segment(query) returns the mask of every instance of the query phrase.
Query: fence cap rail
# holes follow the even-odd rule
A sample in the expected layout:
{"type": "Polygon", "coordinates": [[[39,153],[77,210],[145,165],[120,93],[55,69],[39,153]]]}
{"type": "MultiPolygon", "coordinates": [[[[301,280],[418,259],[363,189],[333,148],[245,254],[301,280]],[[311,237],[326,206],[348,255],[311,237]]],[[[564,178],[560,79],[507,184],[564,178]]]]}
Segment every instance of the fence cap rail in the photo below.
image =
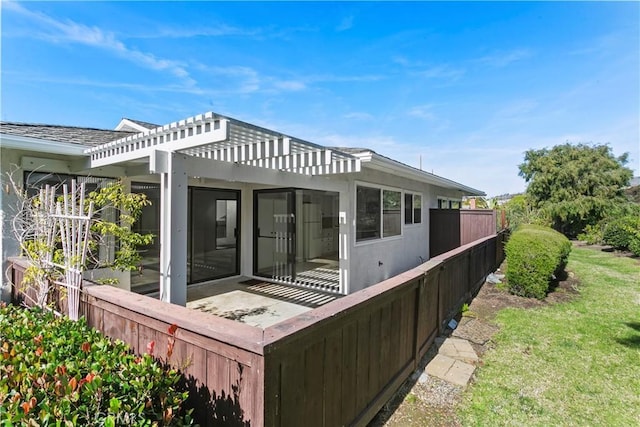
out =
{"type": "Polygon", "coordinates": [[[314,327],[330,322],[334,322],[356,310],[364,310],[371,305],[381,302],[392,292],[400,292],[414,288],[418,282],[444,261],[441,260],[430,260],[417,267],[397,275],[378,283],[323,305],[310,311],[285,320],[266,328],[264,332],[264,338],[265,354],[273,350],[280,344],[287,340],[288,336],[296,335],[307,331],[311,332],[314,327]]]}

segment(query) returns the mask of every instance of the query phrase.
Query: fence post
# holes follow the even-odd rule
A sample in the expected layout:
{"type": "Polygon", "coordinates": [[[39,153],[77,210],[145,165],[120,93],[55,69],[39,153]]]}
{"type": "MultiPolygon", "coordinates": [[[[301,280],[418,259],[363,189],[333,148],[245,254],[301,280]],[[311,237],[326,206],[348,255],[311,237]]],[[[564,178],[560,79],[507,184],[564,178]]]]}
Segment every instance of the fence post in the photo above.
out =
{"type": "Polygon", "coordinates": [[[438,311],[438,334],[441,334],[444,330],[443,326],[444,318],[444,308],[445,304],[442,300],[444,296],[444,292],[442,290],[443,282],[443,278],[445,274],[446,267],[443,265],[441,265],[438,270],[437,286],[438,292],[437,291],[438,311]]]}
{"type": "Polygon", "coordinates": [[[419,280],[416,291],[416,300],[414,318],[414,328],[413,363],[413,370],[417,369],[419,363],[420,339],[419,333],[421,329],[421,313],[424,308],[422,303],[426,285],[426,273],[424,273],[419,280]]]}

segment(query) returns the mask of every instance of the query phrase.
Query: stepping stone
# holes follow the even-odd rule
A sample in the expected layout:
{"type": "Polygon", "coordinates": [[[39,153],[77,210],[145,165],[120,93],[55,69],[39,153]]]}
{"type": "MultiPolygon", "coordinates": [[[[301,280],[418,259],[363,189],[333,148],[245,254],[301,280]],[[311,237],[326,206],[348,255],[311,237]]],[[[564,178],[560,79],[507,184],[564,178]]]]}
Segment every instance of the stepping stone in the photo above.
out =
{"type": "Polygon", "coordinates": [[[442,379],[446,379],[444,378],[449,370],[454,364],[455,360],[447,356],[441,354],[437,354],[427,365],[425,371],[430,375],[432,375],[442,379]]]}
{"type": "Polygon", "coordinates": [[[475,366],[467,363],[456,360],[453,365],[449,370],[446,375],[444,379],[449,382],[461,386],[466,386],[475,370],[475,366]]]}
{"type": "Polygon", "coordinates": [[[452,333],[452,337],[465,339],[480,345],[485,345],[500,328],[475,319],[464,320],[464,318],[459,327],[452,333]]]}
{"type": "Polygon", "coordinates": [[[478,357],[471,345],[467,340],[456,338],[447,338],[442,344],[439,349],[439,354],[464,362],[471,364],[474,364],[478,362],[478,357]]]}
{"type": "Polygon", "coordinates": [[[426,369],[427,374],[431,375],[456,385],[462,386],[466,386],[472,375],[475,369],[475,366],[438,353],[427,366],[426,369]]]}

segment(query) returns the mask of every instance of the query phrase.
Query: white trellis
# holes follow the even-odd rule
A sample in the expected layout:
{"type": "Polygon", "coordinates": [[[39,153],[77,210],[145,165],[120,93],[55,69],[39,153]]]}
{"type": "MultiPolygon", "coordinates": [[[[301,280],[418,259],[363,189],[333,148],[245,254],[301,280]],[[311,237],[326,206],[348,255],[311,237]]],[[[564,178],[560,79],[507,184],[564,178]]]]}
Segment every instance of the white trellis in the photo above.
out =
{"type": "Polygon", "coordinates": [[[71,190],[70,195],[66,183],[63,187],[63,200],[56,203],[55,214],[52,215],[57,221],[61,239],[64,260],[62,265],[56,265],[64,270],[64,281],[55,282],[56,284],[66,286],[68,293],[68,317],[76,321],[79,317],[79,306],[80,292],[82,285],[82,273],[84,269],[90,236],[90,228],[93,211],[93,202],[89,203],[87,212],[84,211],[85,199],[85,187],[83,182],[79,186],[74,179],[71,184],[71,190]]]}
{"type": "Polygon", "coordinates": [[[34,206],[33,215],[33,235],[36,246],[34,247],[35,257],[40,261],[42,269],[37,274],[36,280],[37,288],[37,305],[43,308],[46,304],[49,291],[49,276],[46,272],[51,270],[54,266],[53,261],[53,248],[55,244],[57,223],[53,216],[55,211],[55,188],[48,185],[44,188],[40,189],[38,203],[34,206]]]}

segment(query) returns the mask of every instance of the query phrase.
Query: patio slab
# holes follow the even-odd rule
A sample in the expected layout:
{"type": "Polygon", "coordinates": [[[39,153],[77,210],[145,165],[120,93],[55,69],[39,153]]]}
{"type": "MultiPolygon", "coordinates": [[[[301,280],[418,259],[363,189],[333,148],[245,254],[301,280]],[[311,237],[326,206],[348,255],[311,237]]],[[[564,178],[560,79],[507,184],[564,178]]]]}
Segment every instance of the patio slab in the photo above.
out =
{"type": "Polygon", "coordinates": [[[265,328],[334,300],[340,296],[297,287],[264,282],[255,280],[237,280],[228,282],[204,284],[188,289],[188,297],[187,308],[194,309],[241,322],[256,327],[265,328]]]}

